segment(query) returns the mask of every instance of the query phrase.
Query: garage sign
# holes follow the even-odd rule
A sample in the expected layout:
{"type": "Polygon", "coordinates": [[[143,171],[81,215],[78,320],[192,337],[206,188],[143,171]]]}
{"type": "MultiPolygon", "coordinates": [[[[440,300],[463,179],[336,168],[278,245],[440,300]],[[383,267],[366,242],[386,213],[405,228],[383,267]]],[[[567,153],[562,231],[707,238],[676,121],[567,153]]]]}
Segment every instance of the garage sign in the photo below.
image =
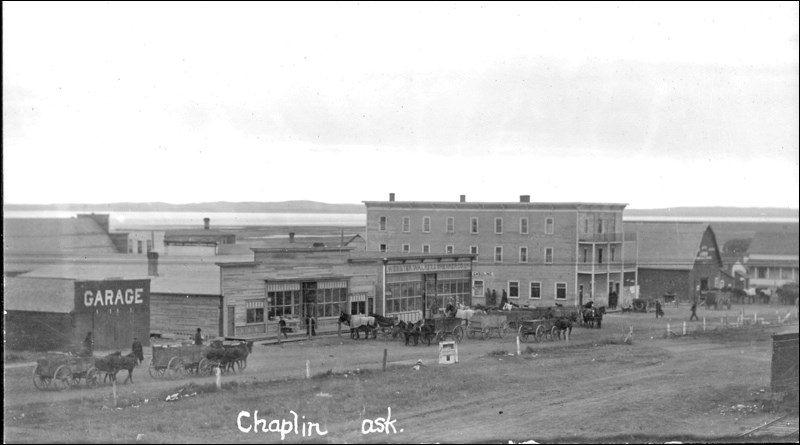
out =
{"type": "Polygon", "coordinates": [[[101,309],[149,308],[150,302],[150,280],[105,280],[101,281],[75,281],[75,312],[90,312],[101,309]]]}

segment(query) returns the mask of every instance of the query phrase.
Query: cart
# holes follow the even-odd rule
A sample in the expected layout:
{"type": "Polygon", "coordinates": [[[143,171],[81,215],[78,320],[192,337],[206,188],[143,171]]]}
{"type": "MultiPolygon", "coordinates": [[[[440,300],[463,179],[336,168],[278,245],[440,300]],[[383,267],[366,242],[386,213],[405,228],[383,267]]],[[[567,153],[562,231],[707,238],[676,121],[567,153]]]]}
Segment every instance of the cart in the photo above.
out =
{"type": "Polygon", "coordinates": [[[152,351],[152,359],[149,366],[148,371],[153,378],[176,378],[187,374],[202,375],[212,375],[214,367],[219,366],[219,363],[207,359],[206,357],[211,347],[200,345],[165,345],[163,346],[153,346],[152,351]]]}
{"type": "Polygon", "coordinates": [[[474,315],[469,321],[467,328],[467,336],[470,338],[475,338],[480,337],[487,340],[492,332],[496,332],[500,338],[504,338],[507,335],[509,328],[506,316],[494,314],[495,315],[474,315]]]}
{"type": "Polygon", "coordinates": [[[464,320],[459,318],[447,317],[439,317],[435,318],[425,319],[421,329],[421,338],[428,346],[433,342],[445,341],[449,336],[458,343],[462,342],[464,335],[464,320]]]}
{"type": "Polygon", "coordinates": [[[37,364],[33,372],[32,380],[35,387],[40,390],[52,389],[59,390],[65,390],[74,385],[79,385],[82,379],[88,387],[96,387],[99,381],[99,371],[94,366],[94,357],[82,357],[69,354],[59,353],[51,353],[37,360],[37,364]]]}
{"type": "Polygon", "coordinates": [[[547,338],[548,338],[552,341],[559,337],[558,329],[555,325],[556,318],[548,318],[547,319],[525,320],[521,322],[518,331],[519,338],[525,342],[534,340],[540,342],[547,338]]]}

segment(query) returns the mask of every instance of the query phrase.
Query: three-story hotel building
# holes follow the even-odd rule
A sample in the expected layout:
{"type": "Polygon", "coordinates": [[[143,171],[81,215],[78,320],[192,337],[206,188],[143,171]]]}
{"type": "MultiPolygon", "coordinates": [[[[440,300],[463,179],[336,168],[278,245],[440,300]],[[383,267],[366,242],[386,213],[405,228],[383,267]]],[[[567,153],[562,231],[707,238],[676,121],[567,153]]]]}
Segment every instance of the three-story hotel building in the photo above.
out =
{"type": "Polygon", "coordinates": [[[397,201],[391,193],[388,201],[364,201],[367,210],[366,251],[394,253],[475,254],[472,272],[472,304],[485,303],[484,296],[495,290],[498,303],[504,290],[510,301],[522,306],[580,305],[592,299],[598,304],[614,306],[635,297],[636,269],[636,250],[634,237],[623,234],[622,213],[627,204],[607,203],[531,203],[529,195],[522,195],[519,202],[467,202],[463,194],[459,202],[445,202],[397,201]]]}

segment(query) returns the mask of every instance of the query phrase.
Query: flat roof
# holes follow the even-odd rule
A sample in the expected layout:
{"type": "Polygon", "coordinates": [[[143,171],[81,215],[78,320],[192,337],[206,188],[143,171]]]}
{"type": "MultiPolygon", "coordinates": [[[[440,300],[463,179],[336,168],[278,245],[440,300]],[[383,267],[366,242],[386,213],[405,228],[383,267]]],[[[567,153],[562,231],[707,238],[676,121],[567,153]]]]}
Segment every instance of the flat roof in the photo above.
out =
{"type": "Polygon", "coordinates": [[[427,209],[459,209],[490,210],[623,210],[629,204],[625,203],[598,203],[576,202],[463,202],[428,201],[362,201],[368,209],[370,207],[393,208],[406,209],[410,208],[427,209]]]}

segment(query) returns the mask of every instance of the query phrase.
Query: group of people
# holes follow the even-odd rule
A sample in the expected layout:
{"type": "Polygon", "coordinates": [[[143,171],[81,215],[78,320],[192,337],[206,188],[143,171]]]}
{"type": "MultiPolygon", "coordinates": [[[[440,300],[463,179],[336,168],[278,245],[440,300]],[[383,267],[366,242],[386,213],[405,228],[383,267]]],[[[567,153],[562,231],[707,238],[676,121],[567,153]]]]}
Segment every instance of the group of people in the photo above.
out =
{"type": "MultiPolygon", "coordinates": [[[[306,316],[306,335],[311,336],[316,336],[316,318],[311,316],[306,316]]],[[[293,328],[287,326],[286,320],[281,316],[279,318],[279,324],[280,332],[284,337],[288,339],[288,333],[293,332],[293,328]]]]}
{"type": "MultiPolygon", "coordinates": [[[[656,300],[655,304],[656,312],[656,318],[664,317],[664,312],[660,300],[656,300]]],[[[695,320],[699,320],[696,312],[697,310],[697,304],[694,300],[690,309],[691,310],[690,321],[695,320]]]]}

